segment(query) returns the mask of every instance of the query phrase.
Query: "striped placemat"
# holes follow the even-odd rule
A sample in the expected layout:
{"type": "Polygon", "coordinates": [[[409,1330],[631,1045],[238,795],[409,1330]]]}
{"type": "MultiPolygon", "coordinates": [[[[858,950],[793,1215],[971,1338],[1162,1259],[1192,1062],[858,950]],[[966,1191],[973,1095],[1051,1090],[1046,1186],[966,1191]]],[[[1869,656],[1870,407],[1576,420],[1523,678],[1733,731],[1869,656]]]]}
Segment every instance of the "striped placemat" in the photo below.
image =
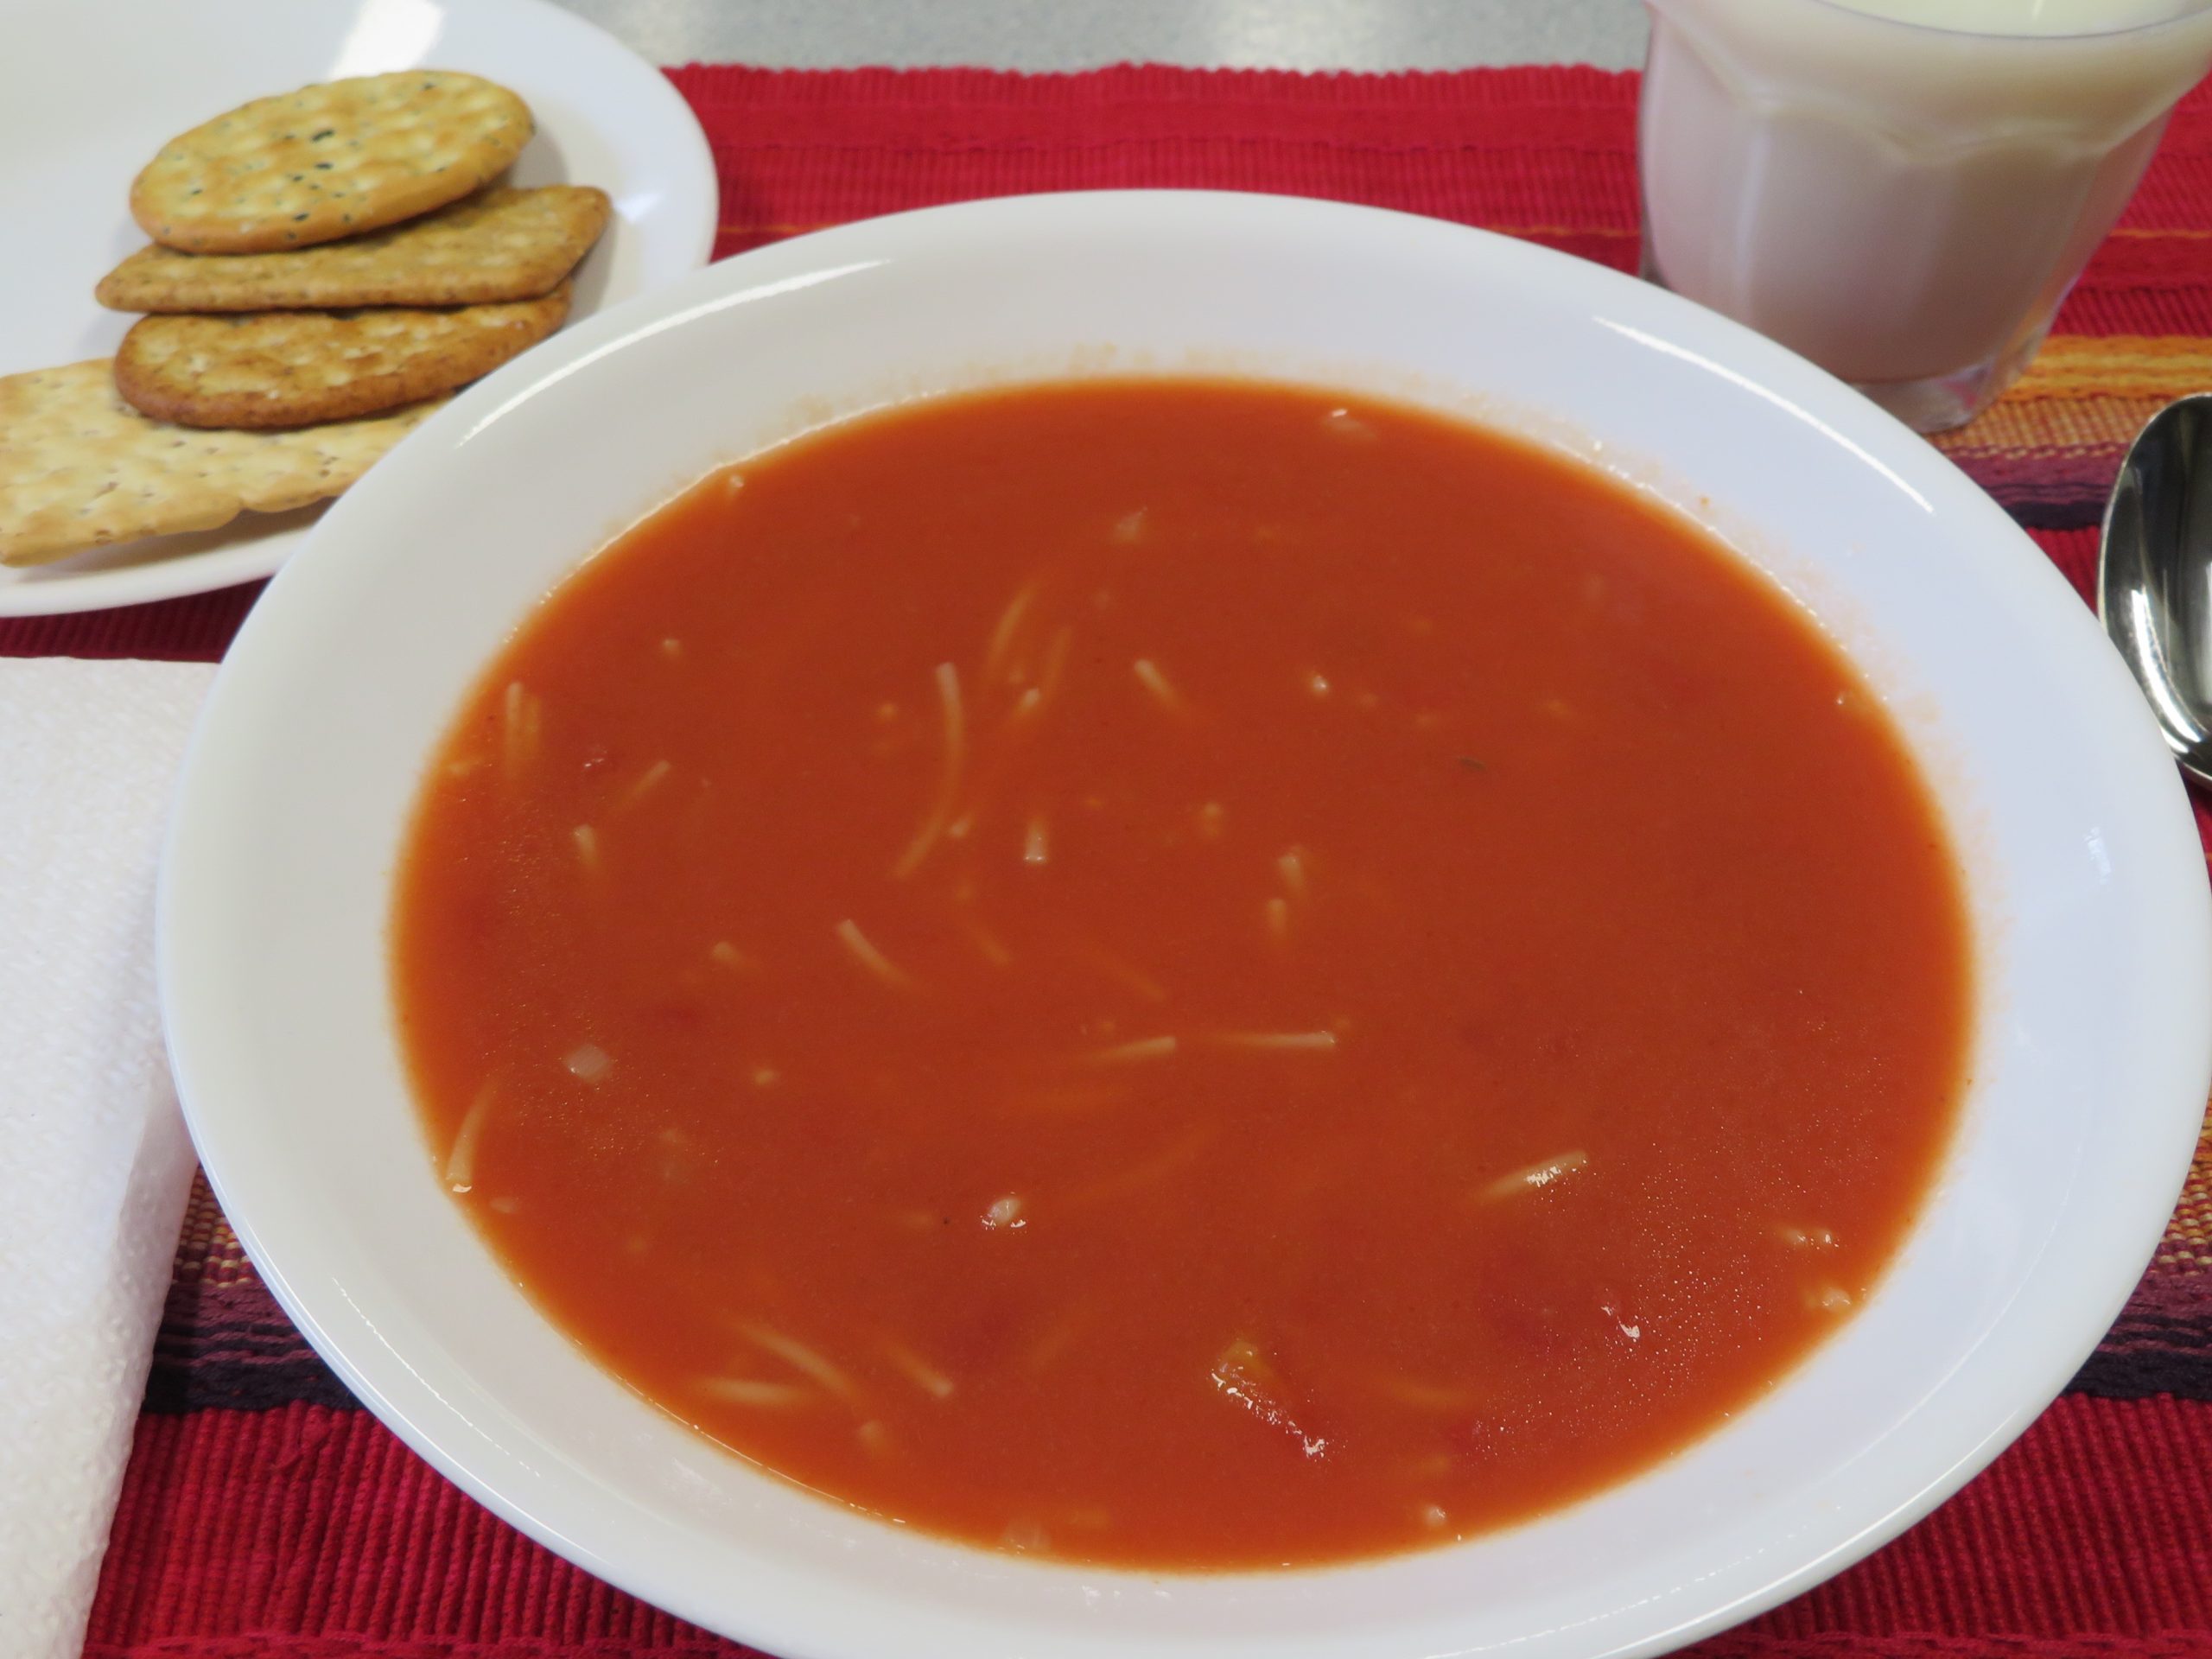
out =
{"type": "MultiPolygon", "coordinates": [[[[695,67],[673,74],[706,125],[721,175],[723,254],[854,218],[961,198],[1064,188],[1179,185],[1288,192],[1363,201],[1508,231],[1626,270],[1636,262],[1632,77],[1569,67],[1380,77],[1119,68],[1065,77],[957,71],[791,73],[695,67]]],[[[700,1659],[734,1649],[597,1583],[505,1528],[416,1460],[355,1403],[281,1315],[204,1188],[192,1205],[90,1636],[96,1659],[290,1655],[315,1659],[607,1659],[646,1654],[700,1659]]],[[[2212,1145],[2207,1145],[2149,1273],[2117,1326],[2057,1405],[1981,1478],[1906,1536],[1820,1589],[1707,1645],[1713,1655],[1934,1656],[2212,1654],[2212,1145]]],[[[2101,505],[2126,442],[2161,402],[2212,385],[2212,94],[2202,87],[2185,103],[2125,225],[2098,255],[2031,372],[1982,421],[1939,442],[2017,518],[2086,595],[2101,505]]],[[[218,657],[254,598],[252,588],[98,615],[0,623],[0,653],[218,657]]]]}

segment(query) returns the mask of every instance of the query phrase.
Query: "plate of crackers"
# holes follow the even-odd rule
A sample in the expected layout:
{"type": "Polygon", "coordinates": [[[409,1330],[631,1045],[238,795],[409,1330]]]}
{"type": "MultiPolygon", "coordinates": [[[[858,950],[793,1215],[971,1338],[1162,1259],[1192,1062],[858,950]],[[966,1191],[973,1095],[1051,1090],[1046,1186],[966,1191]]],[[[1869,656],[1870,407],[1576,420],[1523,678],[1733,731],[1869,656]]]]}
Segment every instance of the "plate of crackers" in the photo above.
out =
{"type": "Polygon", "coordinates": [[[663,75],[601,30],[542,0],[0,0],[0,217],[12,244],[0,302],[0,616],[92,610],[216,589],[270,575],[299,547],[323,508],[452,397],[572,320],[657,287],[707,262],[719,213],[715,166],[694,115],[663,75]]]}

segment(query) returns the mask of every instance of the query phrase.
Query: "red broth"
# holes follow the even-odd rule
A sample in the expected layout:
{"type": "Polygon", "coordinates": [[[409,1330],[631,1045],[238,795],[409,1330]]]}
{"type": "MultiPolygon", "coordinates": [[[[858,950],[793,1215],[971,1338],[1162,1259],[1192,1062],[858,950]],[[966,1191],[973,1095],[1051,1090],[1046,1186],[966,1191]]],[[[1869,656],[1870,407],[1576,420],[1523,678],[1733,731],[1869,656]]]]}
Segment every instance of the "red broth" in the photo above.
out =
{"type": "Polygon", "coordinates": [[[1587,467],[1498,435],[1381,403],[1242,384],[1171,381],[1057,385],[937,401],[841,425],[710,478],[621,537],[547,599],[493,664],[429,772],[397,886],[393,962],[404,1043],[439,1167],[522,1287],[593,1357],[671,1414],[793,1482],[934,1534],[1070,1559],[1184,1570],[1316,1563],[1456,1540],[1561,1504],[1650,1466],[1754,1402],[1869,1294],[1908,1228],[1954,1122],[1970,1033],[1968,938],[1955,861],[1916,768],[1877,700],[1802,613],[1698,530],[1587,467]]]}

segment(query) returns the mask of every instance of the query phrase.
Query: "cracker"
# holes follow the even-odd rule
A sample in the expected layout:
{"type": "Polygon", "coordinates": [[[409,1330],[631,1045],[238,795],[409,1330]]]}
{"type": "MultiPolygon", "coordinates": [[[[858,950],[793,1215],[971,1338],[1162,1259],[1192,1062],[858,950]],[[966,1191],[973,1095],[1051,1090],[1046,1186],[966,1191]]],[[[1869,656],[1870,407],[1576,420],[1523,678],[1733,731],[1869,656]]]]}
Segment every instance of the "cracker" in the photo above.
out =
{"type": "Polygon", "coordinates": [[[276,512],[340,493],[439,404],[427,404],[372,419],[283,433],[197,431],[150,421],[124,403],[115,391],[107,359],[0,378],[0,565],[22,566],[48,563],[86,549],[152,535],[212,529],[249,510],[276,512]]]}
{"type": "Polygon", "coordinates": [[[273,429],[353,418],[452,390],[492,371],[553,332],[567,315],[571,290],[566,283],[540,299],[442,310],[394,308],[346,312],[271,311],[226,316],[170,315],[144,317],[128,332],[115,360],[116,387],[125,400],[149,416],[194,427],[273,429]]]}
{"type": "Polygon", "coordinates": [[[130,209],[141,227],[157,243],[188,252],[242,253],[302,247],[375,229],[436,209],[468,194],[508,167],[533,134],[529,106],[509,90],[471,74],[425,69],[322,83],[245,104],[171,140],[133,181],[130,209]]]}
{"type": "Polygon", "coordinates": [[[221,313],[288,308],[473,304],[543,296],[563,280],[602,233],[612,208],[607,193],[594,188],[560,185],[532,188],[497,187],[390,229],[313,248],[274,253],[203,257],[154,245],[131,255],[100,282],[95,294],[102,304],[118,310],[154,313],[221,313]]]}

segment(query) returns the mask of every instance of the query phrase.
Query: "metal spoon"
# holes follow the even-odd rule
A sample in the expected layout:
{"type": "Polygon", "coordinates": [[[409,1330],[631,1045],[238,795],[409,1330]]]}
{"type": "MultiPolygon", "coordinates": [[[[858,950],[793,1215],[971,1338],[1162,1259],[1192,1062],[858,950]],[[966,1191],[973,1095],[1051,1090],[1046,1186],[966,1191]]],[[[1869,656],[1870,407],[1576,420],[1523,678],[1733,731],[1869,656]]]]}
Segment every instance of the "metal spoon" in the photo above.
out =
{"type": "Polygon", "coordinates": [[[2106,630],[2145,692],[2170,747],[2190,777],[2212,786],[2212,394],[2196,394],[2171,404],[2152,418],[2132,446],[2116,480],[2105,518],[2098,575],[2098,609],[2106,630]]]}

